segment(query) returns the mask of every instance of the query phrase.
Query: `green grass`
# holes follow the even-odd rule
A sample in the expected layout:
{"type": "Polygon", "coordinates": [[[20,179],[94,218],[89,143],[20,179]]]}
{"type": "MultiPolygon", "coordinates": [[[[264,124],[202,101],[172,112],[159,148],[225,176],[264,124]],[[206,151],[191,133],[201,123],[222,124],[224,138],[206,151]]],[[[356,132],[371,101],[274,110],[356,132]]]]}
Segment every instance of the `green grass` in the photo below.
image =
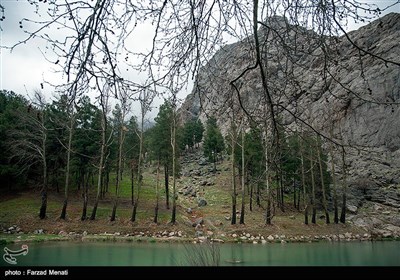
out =
{"type": "MultiPolygon", "coordinates": [[[[177,217],[178,225],[174,226],[169,225],[172,209],[166,210],[165,205],[165,191],[163,174],[160,175],[159,225],[154,225],[153,220],[156,197],[155,191],[156,175],[152,171],[154,167],[148,168],[143,174],[143,185],[141,189],[136,223],[130,223],[132,211],[130,174],[125,172],[120,188],[116,222],[109,221],[112,209],[115,189],[115,173],[110,176],[109,191],[104,199],[100,201],[97,212],[96,221],[81,221],[82,207],[81,191],[71,187],[66,222],[58,219],[62,208],[63,192],[57,193],[53,190],[49,190],[47,218],[41,221],[38,217],[40,202],[39,193],[22,193],[0,202],[0,226],[7,227],[16,224],[25,232],[32,232],[37,229],[44,229],[45,235],[38,235],[37,240],[46,239],[46,234],[53,233],[58,234],[61,230],[67,232],[73,231],[79,233],[86,231],[90,234],[107,232],[111,233],[118,232],[122,234],[148,231],[155,232],[166,230],[181,230],[193,238],[195,230],[190,223],[200,217],[205,218],[204,231],[210,230],[214,232],[216,238],[227,240],[228,234],[246,232],[267,236],[271,234],[284,234],[288,236],[299,235],[315,235],[333,233],[342,233],[348,231],[355,231],[348,225],[325,225],[323,220],[318,219],[317,225],[304,226],[303,221],[303,214],[289,209],[282,214],[278,209],[271,226],[265,226],[264,215],[265,210],[253,204],[253,212],[249,212],[248,197],[246,192],[246,208],[245,225],[232,225],[225,218],[231,216],[231,181],[229,168],[230,163],[226,161],[217,165],[220,174],[209,174],[210,179],[216,183],[212,186],[207,186],[199,187],[201,194],[207,201],[207,207],[198,207],[196,198],[186,197],[179,194],[177,204],[177,217]],[[189,214],[184,211],[189,207],[193,209],[193,213],[189,214]],[[222,232],[227,237],[219,237],[222,232]]],[[[92,185],[89,191],[88,218],[91,213],[96,192],[96,187],[92,185]]],[[[192,184],[193,178],[187,177],[177,179],[177,191],[185,185],[192,184]]],[[[240,210],[241,202],[240,185],[238,183],[237,210],[240,210]]],[[[192,163],[182,167],[188,169],[203,169],[192,163]]],[[[8,237],[0,238],[6,242],[16,237],[16,233],[8,237]]],[[[100,235],[99,239],[118,240],[117,238],[100,235]]],[[[170,198],[172,198],[172,177],[170,177],[170,198]]],[[[292,203],[292,198],[285,195],[285,202],[292,203]]],[[[198,186],[204,178],[200,178],[194,185],[198,186]]],[[[135,181],[135,192],[138,185],[135,181]]]]}

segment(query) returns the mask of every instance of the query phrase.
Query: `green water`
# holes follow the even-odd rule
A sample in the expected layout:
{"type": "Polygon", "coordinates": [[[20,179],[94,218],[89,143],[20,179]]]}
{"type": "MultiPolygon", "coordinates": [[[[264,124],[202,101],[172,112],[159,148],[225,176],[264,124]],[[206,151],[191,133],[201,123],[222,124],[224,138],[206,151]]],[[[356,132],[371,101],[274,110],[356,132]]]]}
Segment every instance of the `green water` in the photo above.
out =
{"type": "MultiPolygon", "coordinates": [[[[392,241],[384,242],[315,243],[277,244],[218,244],[218,249],[220,256],[220,265],[251,266],[400,266],[400,242],[392,241]],[[240,261],[240,263],[231,263],[235,261],[240,261]]],[[[200,246],[191,244],[125,243],[60,242],[48,242],[28,244],[30,250],[26,256],[16,256],[18,265],[29,266],[173,266],[188,265],[188,259],[196,254],[193,246],[200,246]]],[[[21,249],[21,244],[11,244],[6,247],[13,250],[21,249]]],[[[2,257],[1,266],[7,265],[2,257]]],[[[1,245],[2,254],[5,245],[1,245]]]]}

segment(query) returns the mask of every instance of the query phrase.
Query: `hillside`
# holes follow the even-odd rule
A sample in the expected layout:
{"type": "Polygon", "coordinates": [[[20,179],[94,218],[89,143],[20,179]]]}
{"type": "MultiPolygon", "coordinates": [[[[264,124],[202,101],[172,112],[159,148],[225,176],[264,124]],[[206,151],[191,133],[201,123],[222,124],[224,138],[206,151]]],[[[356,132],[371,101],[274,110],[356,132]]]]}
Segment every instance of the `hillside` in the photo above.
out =
{"type": "MultiPolygon", "coordinates": [[[[290,25],[282,18],[278,17],[268,19],[272,30],[279,30],[284,38],[260,28],[259,36],[266,45],[263,56],[263,62],[267,65],[269,90],[283,126],[292,131],[301,130],[301,120],[325,136],[345,146],[348,171],[349,197],[348,204],[353,213],[357,213],[359,206],[369,210],[372,204],[382,205],[371,211],[380,212],[382,206],[393,207],[395,213],[388,214],[394,222],[396,231],[400,230],[397,216],[400,209],[400,84],[400,46],[397,41],[400,36],[400,13],[392,13],[348,34],[353,46],[346,36],[325,38],[328,49],[321,47],[314,32],[290,25]]],[[[230,116],[226,106],[232,95],[236,94],[232,89],[231,82],[237,78],[245,69],[254,64],[251,49],[251,37],[242,41],[223,47],[200,71],[193,91],[187,98],[181,109],[183,120],[198,116],[204,123],[208,116],[218,112],[218,124],[225,135],[230,125],[230,116]]],[[[261,107],[263,92],[259,71],[250,70],[239,80],[240,92],[243,106],[255,119],[262,118],[263,112],[261,107]]],[[[372,228],[380,222],[365,221],[363,215],[357,222],[363,226],[372,228]]],[[[339,162],[340,148],[335,155],[335,168],[339,177],[341,169],[339,162]]]]}

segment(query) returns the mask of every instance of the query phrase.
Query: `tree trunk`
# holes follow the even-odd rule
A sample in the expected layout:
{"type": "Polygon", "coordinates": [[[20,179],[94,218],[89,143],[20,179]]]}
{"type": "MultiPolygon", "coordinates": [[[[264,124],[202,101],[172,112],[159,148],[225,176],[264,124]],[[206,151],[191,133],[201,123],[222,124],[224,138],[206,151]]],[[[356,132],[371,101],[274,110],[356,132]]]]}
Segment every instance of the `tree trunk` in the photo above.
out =
{"type": "Polygon", "coordinates": [[[300,207],[301,193],[300,187],[298,187],[297,190],[297,205],[296,209],[299,211],[300,211],[300,207]]]}
{"type": "MultiPolygon", "coordinates": [[[[119,191],[122,178],[122,168],[123,170],[122,161],[123,146],[124,140],[124,126],[125,112],[126,111],[122,110],[121,121],[120,134],[119,136],[118,159],[116,176],[117,174],[116,181],[116,189],[115,193],[116,193],[112,215],[110,221],[114,221],[116,217],[116,210],[118,202],[119,196],[119,191]]],[[[121,108],[125,108],[124,104],[121,108]]]]}
{"type": "Polygon", "coordinates": [[[216,173],[216,153],[214,150],[213,155],[213,172],[216,173]]]}
{"type": "Polygon", "coordinates": [[[285,212],[284,201],[284,181],[283,174],[282,170],[281,163],[279,163],[279,181],[278,179],[279,185],[279,190],[280,194],[279,197],[279,202],[280,208],[282,212],[285,212]]]}
{"type": "Polygon", "coordinates": [[[47,205],[47,165],[46,148],[47,132],[43,129],[42,136],[42,154],[43,174],[43,186],[41,192],[41,205],[40,209],[39,214],[40,219],[44,219],[46,217],[47,205]]]}
{"type": "Polygon", "coordinates": [[[304,214],[304,222],[307,226],[308,224],[308,199],[306,186],[305,181],[305,171],[304,152],[304,136],[302,132],[302,136],[303,136],[300,142],[301,162],[301,176],[303,192],[303,196],[304,214]]]}
{"type": "Polygon", "coordinates": [[[171,224],[175,224],[176,222],[176,110],[174,106],[173,113],[173,119],[171,139],[172,151],[172,164],[173,184],[173,198],[172,200],[173,204],[172,211],[171,224]]]}
{"type": "Polygon", "coordinates": [[[258,181],[257,185],[256,196],[256,203],[259,208],[261,206],[260,201],[261,191],[260,187],[260,183],[258,181]]]}
{"type": "Polygon", "coordinates": [[[133,207],[134,201],[134,167],[132,162],[131,173],[131,204],[133,207]]]}
{"type": "Polygon", "coordinates": [[[96,198],[95,202],[90,219],[91,220],[95,220],[96,216],[97,209],[100,197],[102,193],[102,181],[104,165],[104,161],[106,144],[106,131],[107,119],[104,106],[102,102],[102,104],[103,112],[101,125],[102,127],[102,133],[99,164],[97,178],[98,178],[97,185],[97,191],[96,198]]]}
{"type": "MultiPolygon", "coordinates": [[[[231,143],[232,147],[231,160],[231,176],[232,192],[231,197],[232,195],[232,211],[231,216],[232,214],[231,221],[231,225],[236,224],[236,183],[235,164],[235,158],[234,160],[235,154],[235,148],[236,144],[235,142],[236,134],[234,126],[232,125],[232,134],[231,143]]],[[[232,123],[233,124],[233,120],[232,123]]]]}
{"type": "Polygon", "coordinates": [[[249,209],[250,211],[254,210],[252,208],[253,194],[253,185],[251,182],[250,187],[250,198],[249,205],[249,209]]]}
{"type": "Polygon", "coordinates": [[[333,189],[334,195],[333,199],[334,205],[334,223],[337,224],[338,224],[339,220],[338,214],[337,191],[336,178],[335,171],[334,158],[332,144],[330,145],[331,149],[330,153],[331,155],[331,169],[332,173],[333,189]]]}
{"type": "Polygon", "coordinates": [[[318,145],[317,150],[317,156],[318,158],[320,175],[323,200],[323,205],[325,213],[326,220],[326,224],[330,224],[330,219],[329,214],[326,197],[326,192],[324,180],[322,164],[322,160],[321,157],[322,157],[321,153],[322,153],[320,149],[321,149],[321,144],[319,140],[317,144],[318,145]]]}
{"type": "Polygon", "coordinates": [[[106,175],[105,189],[105,193],[108,193],[109,189],[110,176],[110,172],[108,169],[106,175]]]}
{"type": "Polygon", "coordinates": [[[244,224],[245,212],[245,161],[244,154],[245,156],[244,149],[244,143],[245,145],[244,138],[244,130],[242,130],[242,140],[241,154],[242,160],[241,162],[242,166],[241,183],[242,191],[241,189],[242,195],[242,202],[241,207],[240,224],[244,224]]]}
{"type": "Polygon", "coordinates": [[[340,218],[340,222],[344,224],[346,219],[346,201],[347,183],[347,179],[345,157],[345,151],[343,147],[342,148],[342,159],[343,169],[342,167],[343,173],[343,179],[342,198],[342,205],[340,218]]]}
{"type": "Polygon", "coordinates": [[[312,146],[311,148],[310,165],[311,166],[310,170],[311,174],[312,192],[312,203],[311,201],[312,207],[312,223],[315,224],[316,222],[316,205],[315,186],[315,181],[313,169],[314,169],[312,149],[312,146]]]}
{"type": "Polygon", "coordinates": [[[87,216],[87,212],[88,196],[88,188],[90,177],[90,173],[88,173],[87,176],[86,181],[83,186],[83,206],[81,219],[82,221],[86,220],[87,216]]]}
{"type": "Polygon", "coordinates": [[[265,220],[266,218],[266,224],[269,225],[270,225],[272,220],[271,213],[271,199],[269,181],[269,166],[268,159],[269,161],[268,152],[267,144],[268,146],[267,131],[267,124],[265,127],[265,166],[266,186],[267,198],[266,215],[265,220]]]}
{"type": "MultiPolygon", "coordinates": [[[[333,143],[331,142],[329,146],[330,151],[329,151],[331,158],[331,169],[332,175],[333,191],[334,195],[333,193],[334,214],[334,223],[337,224],[338,224],[339,220],[338,209],[338,205],[337,188],[336,177],[335,166],[333,148],[333,143]]],[[[333,122],[330,128],[330,135],[331,139],[333,139],[333,122]]]]}
{"type": "Polygon", "coordinates": [[[39,215],[40,219],[44,219],[46,217],[47,201],[47,190],[42,190],[41,193],[41,205],[39,215]]]}
{"type": "Polygon", "coordinates": [[[73,131],[74,117],[72,114],[71,118],[69,130],[68,142],[67,151],[67,159],[65,177],[65,194],[63,206],[60,218],[65,220],[66,216],[66,212],[68,201],[68,189],[69,185],[70,165],[70,159],[71,151],[72,139],[73,131]]]}
{"type": "Polygon", "coordinates": [[[296,190],[296,186],[294,176],[293,178],[293,198],[294,208],[297,209],[297,203],[296,190]]]}
{"type": "Polygon", "coordinates": [[[142,107],[141,116],[141,130],[139,134],[139,149],[138,166],[137,164],[138,170],[138,175],[137,193],[136,198],[134,202],[132,211],[131,222],[135,222],[136,221],[137,209],[140,196],[141,187],[143,182],[142,169],[143,162],[144,158],[143,151],[143,144],[144,138],[143,140],[144,121],[145,113],[142,101],[141,102],[141,109],[142,107]]]}
{"type": "Polygon", "coordinates": [[[164,165],[164,169],[165,185],[166,201],[166,209],[170,209],[169,202],[169,176],[168,163],[165,163],[164,165]]]}
{"type": "Polygon", "coordinates": [[[116,212],[117,206],[118,201],[115,199],[113,205],[112,213],[110,219],[110,221],[115,221],[116,216],[116,212]]]}
{"type": "Polygon", "coordinates": [[[156,185],[156,203],[155,208],[154,223],[158,224],[158,219],[159,201],[159,181],[160,161],[158,158],[157,164],[157,168],[156,185]]]}

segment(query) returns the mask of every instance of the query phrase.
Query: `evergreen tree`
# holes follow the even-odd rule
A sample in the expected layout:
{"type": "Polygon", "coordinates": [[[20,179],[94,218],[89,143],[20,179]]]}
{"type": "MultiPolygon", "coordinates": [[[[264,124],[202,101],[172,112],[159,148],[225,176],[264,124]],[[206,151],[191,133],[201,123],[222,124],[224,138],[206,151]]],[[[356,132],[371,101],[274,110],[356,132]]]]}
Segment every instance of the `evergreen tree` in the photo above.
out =
{"type": "Polygon", "coordinates": [[[204,127],[200,120],[191,120],[187,122],[186,122],[183,128],[182,135],[182,139],[181,143],[182,143],[181,147],[184,148],[187,146],[189,149],[194,148],[196,144],[200,143],[203,137],[204,127]]]}
{"type": "Polygon", "coordinates": [[[166,199],[166,206],[169,210],[169,176],[172,169],[172,157],[171,134],[171,127],[173,114],[172,107],[170,103],[166,101],[165,103],[161,105],[157,116],[155,119],[156,123],[151,132],[151,136],[150,145],[154,158],[159,159],[164,168],[165,187],[166,199]]]}
{"type": "Polygon", "coordinates": [[[214,173],[216,170],[216,164],[217,156],[225,149],[224,140],[222,135],[217,125],[216,119],[212,117],[207,120],[206,131],[206,133],[204,141],[204,155],[209,158],[209,160],[213,162],[214,164],[214,173]]]}

